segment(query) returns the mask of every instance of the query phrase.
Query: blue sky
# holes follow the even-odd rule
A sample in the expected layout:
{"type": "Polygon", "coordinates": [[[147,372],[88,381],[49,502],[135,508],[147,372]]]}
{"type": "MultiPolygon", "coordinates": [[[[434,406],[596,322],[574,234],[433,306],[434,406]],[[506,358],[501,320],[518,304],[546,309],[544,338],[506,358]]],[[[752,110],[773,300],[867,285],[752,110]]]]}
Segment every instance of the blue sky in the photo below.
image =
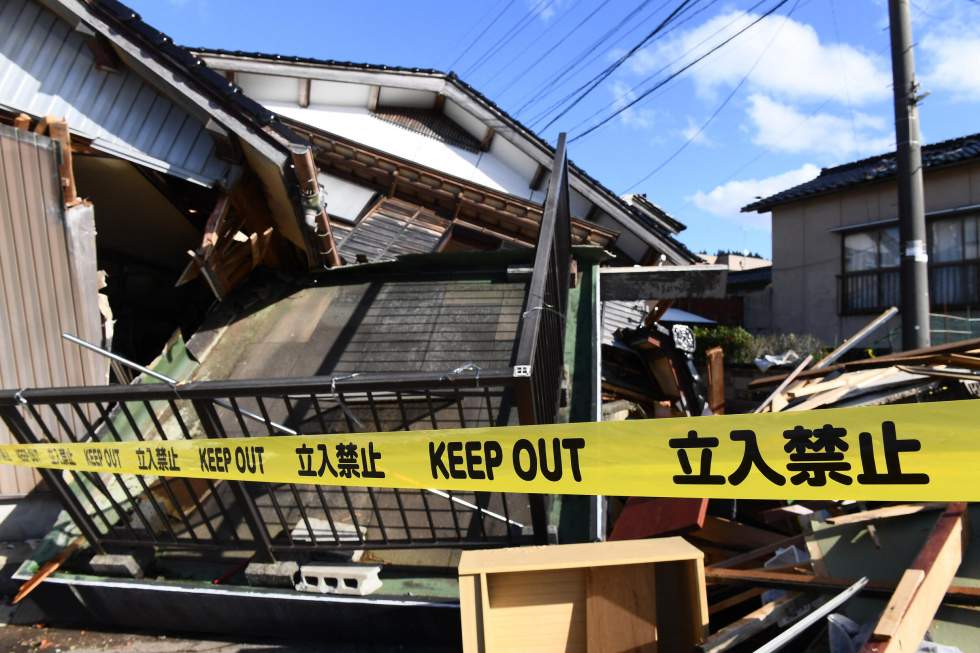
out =
{"type": "MultiPolygon", "coordinates": [[[[821,168],[888,151],[894,144],[886,0],[792,0],[597,130],[570,144],[570,157],[617,193],[643,192],[689,227],[680,237],[692,250],[745,249],[770,254],[769,216],[738,213],[743,204],[814,177],[821,168]]],[[[258,51],[362,62],[452,70],[522,121],[540,130],[554,113],[536,122],[537,115],[587,81],[635,45],[680,4],[681,0],[615,0],[385,1],[279,0],[273,3],[236,0],[128,0],[143,18],[184,45],[258,51]],[[551,93],[521,108],[544,88],[551,93]],[[565,70],[565,76],[549,88],[548,83],[565,70]]],[[[980,131],[980,0],[912,0],[918,76],[927,97],[921,107],[923,141],[932,142],[980,131]]],[[[670,28],[633,54],[575,107],[540,134],[552,142],[560,129],[574,137],[756,19],[779,0],[693,0],[670,28]]]]}

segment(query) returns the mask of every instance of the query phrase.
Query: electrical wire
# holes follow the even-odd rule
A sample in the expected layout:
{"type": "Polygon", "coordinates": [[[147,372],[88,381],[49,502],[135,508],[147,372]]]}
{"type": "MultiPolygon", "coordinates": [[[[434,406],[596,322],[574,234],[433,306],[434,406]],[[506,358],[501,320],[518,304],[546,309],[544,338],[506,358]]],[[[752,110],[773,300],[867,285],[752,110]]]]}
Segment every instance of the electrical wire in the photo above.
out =
{"type": "Polygon", "coordinates": [[[626,61],[647,44],[679,15],[681,14],[690,6],[691,2],[695,2],[699,0],[683,0],[673,11],[642,39],[628,51],[585,85],[586,86],[571,103],[545,124],[541,131],[546,130],[570,111],[589,95],[600,84],[605,80],[626,61]]]}
{"type": "Polygon", "coordinates": [[[594,132],[625,111],[634,106],[641,101],[673,79],[679,76],[711,55],[747,31],[785,5],[790,0],[780,0],[777,4],[755,19],[751,23],[709,50],[709,51],[687,64],[635,98],[631,100],[598,123],[568,141],[570,144],[594,132]]]}
{"type": "MultiPolygon", "coordinates": [[[[548,26],[530,43],[521,49],[510,59],[507,62],[496,67],[496,71],[482,83],[486,88],[505,71],[510,69],[512,65],[540,43],[544,37],[567,18],[571,16],[574,10],[580,2],[580,0],[573,0],[572,5],[562,12],[561,16],[555,20],[549,22],[548,26]]],[[[561,0],[556,0],[553,4],[560,4],[561,0]]]]}
{"type": "Polygon", "coordinates": [[[482,55],[476,61],[463,71],[464,75],[471,76],[481,67],[489,61],[528,26],[529,26],[536,16],[550,6],[556,0],[538,0],[509,30],[482,55]]]}
{"type": "MultiPolygon", "coordinates": [[[[604,0],[600,4],[581,20],[569,31],[547,50],[536,59],[519,74],[506,83],[504,87],[497,94],[501,95],[511,88],[515,84],[524,78],[526,74],[538,66],[544,59],[550,55],[578,30],[583,26],[599,12],[608,5],[611,0],[604,0]]],[[[511,63],[517,59],[515,58],[511,63]]]]}
{"type": "MultiPolygon", "coordinates": [[[[646,84],[659,78],[660,74],[672,68],[692,53],[697,51],[703,45],[710,42],[718,35],[726,32],[740,20],[743,15],[749,14],[769,0],[759,0],[737,17],[731,20],[689,47],[682,53],[653,72],[645,78],[627,90],[626,97],[633,94],[646,84]]],[[[617,105],[619,101],[615,101],[597,109],[565,131],[573,132],[609,108],[617,105]]],[[[667,91],[667,85],[661,87],[663,91],[667,91]]]]}
{"type": "MultiPolygon", "coordinates": [[[[571,99],[585,87],[581,85],[564,96],[539,113],[534,115],[529,121],[532,127],[539,124],[560,107],[571,99]]],[[[707,4],[703,5],[698,9],[689,13],[681,19],[675,22],[657,36],[654,40],[658,40],[668,35],[673,31],[680,28],[684,24],[709,8],[719,0],[709,0],[707,4]]],[[[635,27],[617,41],[621,41],[626,35],[635,31],[635,27]]],[[[588,63],[582,66],[587,67],[588,63]]],[[[594,114],[600,113],[601,110],[594,114]]]]}
{"type": "MultiPolygon", "coordinates": [[[[545,95],[567,75],[576,68],[584,57],[596,50],[617,31],[637,14],[650,4],[653,0],[643,0],[612,28],[606,32],[581,53],[569,62],[557,75],[553,75],[546,85],[535,93],[519,107],[515,113],[519,114],[532,105],[545,95]]],[[[652,13],[655,14],[670,1],[666,1],[652,13]]]]}
{"type": "Polygon", "coordinates": [[[449,70],[452,70],[466,55],[500,19],[514,3],[517,0],[510,0],[503,8],[485,28],[480,33],[476,38],[469,43],[463,51],[449,66],[449,70]]]}
{"type": "Polygon", "coordinates": [[[666,166],[685,150],[692,142],[696,141],[707,128],[724,109],[747,81],[763,59],[766,53],[776,40],[783,28],[800,5],[801,0],[796,0],[790,8],[766,45],[758,57],[733,89],[695,133],[686,139],[684,143],[651,171],[629,187],[623,192],[629,192],[650,178],[666,166]]]}

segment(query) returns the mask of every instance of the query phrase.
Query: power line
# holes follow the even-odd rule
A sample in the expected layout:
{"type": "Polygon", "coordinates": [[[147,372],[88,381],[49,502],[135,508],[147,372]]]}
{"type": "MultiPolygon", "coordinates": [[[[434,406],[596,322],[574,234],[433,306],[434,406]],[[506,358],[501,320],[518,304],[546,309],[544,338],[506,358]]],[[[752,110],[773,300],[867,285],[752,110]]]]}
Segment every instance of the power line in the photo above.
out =
{"type": "MultiPolygon", "coordinates": [[[[606,32],[581,53],[573,59],[541,89],[517,109],[516,113],[520,113],[535,103],[569,73],[574,70],[584,56],[598,48],[634,16],[652,2],[652,0],[643,0],[612,28],[606,32]]],[[[666,0],[654,13],[667,4],[670,0],[666,0]]]]}
{"type": "Polygon", "coordinates": [[[666,166],[680,154],[693,142],[698,139],[707,128],[724,109],[747,81],[764,57],[766,53],[776,40],[779,34],[792,15],[800,5],[801,0],[795,0],[793,5],[786,14],[769,41],[761,52],[759,56],[734,88],[697,131],[670,155],[650,172],[624,191],[628,192],[646,181],[666,166]]]}
{"type": "MultiPolygon", "coordinates": [[[[742,16],[750,14],[768,0],[758,0],[754,5],[738,16],[704,37],[699,41],[689,47],[682,53],[653,72],[638,83],[627,90],[627,97],[649,82],[657,79],[660,74],[682,61],[690,54],[696,51],[703,45],[709,42],[718,35],[724,33],[730,28],[738,23],[742,16]]],[[[571,132],[590,121],[608,108],[616,105],[620,100],[616,100],[597,109],[567,130],[571,132]]],[[[661,89],[667,90],[665,84],[661,89]]]]}
{"type": "Polygon", "coordinates": [[[602,120],[585,131],[571,139],[569,143],[574,142],[592,133],[606,124],[614,118],[638,103],[655,91],[720,49],[786,4],[790,0],[780,0],[776,5],[754,20],[751,23],[717,45],[704,54],[684,66],[663,80],[624,105],[602,120]]]}
{"type": "MultiPolygon", "coordinates": [[[[509,68],[538,44],[542,38],[567,18],[572,15],[573,11],[579,4],[581,0],[573,0],[572,5],[563,11],[562,15],[547,26],[536,39],[519,50],[516,55],[505,63],[497,67],[497,70],[487,79],[483,82],[483,86],[488,88],[490,83],[497,78],[503,72],[509,68]]],[[[561,0],[556,0],[556,4],[561,0]]],[[[604,4],[610,0],[605,0],[604,4]]]]}
{"type": "Polygon", "coordinates": [[[607,5],[612,0],[603,0],[596,8],[581,20],[569,31],[533,62],[520,74],[513,78],[499,91],[499,95],[501,95],[511,88],[515,83],[524,78],[525,75],[536,67],[547,57],[559,47],[579,29],[607,5]]]}
{"type": "Polygon", "coordinates": [[[545,130],[569,112],[576,106],[628,59],[646,44],[680,14],[688,8],[693,0],[684,0],[662,21],[637,44],[584,86],[588,86],[568,106],[561,111],[544,126],[541,131],[545,130]]]}
{"type": "Polygon", "coordinates": [[[457,64],[473,47],[500,19],[514,3],[517,0],[510,0],[503,8],[485,28],[480,33],[475,39],[470,42],[459,56],[450,64],[449,69],[452,70],[457,64]]]}
{"type": "Polygon", "coordinates": [[[464,70],[464,75],[471,75],[484,65],[491,59],[504,47],[526,28],[533,20],[538,13],[544,10],[556,0],[538,0],[505,34],[468,68],[464,70]]]}
{"type": "MultiPolygon", "coordinates": [[[[531,126],[538,124],[572,98],[584,86],[579,86],[531,118],[531,126]]],[[[681,19],[675,22],[660,34],[657,39],[663,38],[715,4],[719,0],[710,0],[707,4],[694,11],[689,13],[681,19]]],[[[597,53],[592,60],[582,66],[584,69],[589,64],[604,53],[597,53]]],[[[636,26],[621,37],[617,39],[617,43],[635,30],[636,26]]],[[[602,111],[601,110],[592,114],[593,116],[602,111]]],[[[660,7],[661,9],[666,3],[660,7]]],[[[614,46],[610,46],[610,50],[614,46]]]]}

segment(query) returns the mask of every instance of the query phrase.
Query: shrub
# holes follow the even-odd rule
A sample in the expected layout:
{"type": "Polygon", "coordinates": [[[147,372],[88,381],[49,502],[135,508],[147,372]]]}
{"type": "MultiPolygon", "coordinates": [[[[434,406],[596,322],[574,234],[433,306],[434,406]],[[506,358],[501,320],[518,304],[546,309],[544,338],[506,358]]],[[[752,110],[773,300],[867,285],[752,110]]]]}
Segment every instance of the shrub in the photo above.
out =
{"type": "Polygon", "coordinates": [[[754,340],[752,335],[742,327],[718,326],[694,327],[694,332],[697,339],[697,357],[703,361],[705,351],[716,346],[721,346],[724,350],[726,363],[747,363],[753,361],[752,348],[754,340]]]}
{"type": "Polygon", "coordinates": [[[778,355],[792,349],[803,358],[811,353],[818,360],[825,350],[823,343],[817,338],[809,334],[784,333],[754,336],[742,327],[718,326],[694,327],[698,350],[698,359],[703,360],[705,351],[715,346],[721,346],[725,353],[725,363],[730,364],[748,364],[765,355],[778,355]]]}

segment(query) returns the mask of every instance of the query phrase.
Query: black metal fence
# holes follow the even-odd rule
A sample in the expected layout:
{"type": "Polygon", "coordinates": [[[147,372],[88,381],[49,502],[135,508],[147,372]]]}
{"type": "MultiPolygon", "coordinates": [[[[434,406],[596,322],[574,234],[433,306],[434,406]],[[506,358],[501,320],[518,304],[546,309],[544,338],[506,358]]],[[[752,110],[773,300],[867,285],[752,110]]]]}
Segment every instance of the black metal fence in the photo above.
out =
{"type": "Polygon", "coordinates": [[[518,403],[522,423],[546,423],[553,420],[559,406],[563,369],[565,324],[570,273],[570,219],[567,163],[564,133],[559,139],[534,260],[532,276],[522,317],[522,322],[516,359],[515,375],[522,379],[518,403]]]}
{"type": "MultiPolygon", "coordinates": [[[[166,449],[156,443],[175,439],[334,434],[337,440],[310,439],[310,448],[343,444],[342,434],[507,425],[515,411],[523,424],[550,423],[557,418],[562,379],[564,330],[570,262],[567,167],[563,139],[556,157],[512,368],[497,370],[461,369],[449,374],[412,373],[188,383],[173,387],[162,383],[0,392],[0,415],[17,440],[24,443],[146,441],[145,452],[158,466],[197,462],[165,460],[166,449]]],[[[546,541],[545,503],[541,495],[384,489],[369,486],[350,488],[315,485],[225,481],[50,470],[39,470],[95,550],[117,547],[148,546],[165,549],[253,550],[264,560],[292,553],[312,553],[364,547],[473,547],[546,541]]]]}

